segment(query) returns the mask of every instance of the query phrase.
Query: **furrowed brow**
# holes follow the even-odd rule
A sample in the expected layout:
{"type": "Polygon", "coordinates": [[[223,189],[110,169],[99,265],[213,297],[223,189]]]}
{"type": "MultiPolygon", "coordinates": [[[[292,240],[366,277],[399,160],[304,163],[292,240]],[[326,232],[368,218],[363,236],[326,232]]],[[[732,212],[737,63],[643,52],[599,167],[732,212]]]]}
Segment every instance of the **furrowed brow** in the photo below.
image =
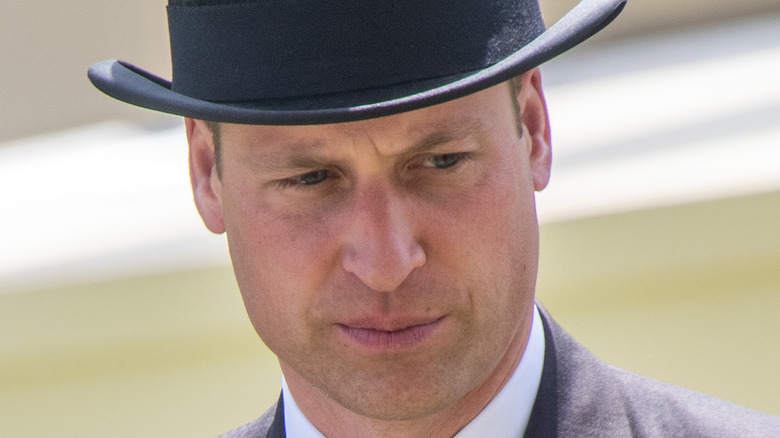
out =
{"type": "Polygon", "coordinates": [[[460,121],[457,125],[450,125],[442,126],[415,143],[408,151],[409,154],[418,154],[427,152],[437,147],[450,142],[463,139],[473,135],[478,132],[482,124],[478,119],[469,118],[464,121],[460,121]]]}
{"type": "Polygon", "coordinates": [[[271,174],[285,172],[307,171],[326,167],[333,163],[323,157],[304,155],[297,155],[286,157],[259,161],[252,166],[262,172],[271,174]]]}

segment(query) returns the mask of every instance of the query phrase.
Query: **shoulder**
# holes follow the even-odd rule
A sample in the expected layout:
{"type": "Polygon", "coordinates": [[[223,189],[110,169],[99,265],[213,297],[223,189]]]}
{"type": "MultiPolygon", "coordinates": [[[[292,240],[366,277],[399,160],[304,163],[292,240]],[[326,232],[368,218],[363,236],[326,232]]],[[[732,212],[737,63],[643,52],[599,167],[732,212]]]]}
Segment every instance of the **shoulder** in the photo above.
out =
{"type": "Polygon", "coordinates": [[[556,358],[556,371],[558,406],[558,429],[561,436],[593,437],[614,436],[653,437],[734,437],[767,438],[780,436],[780,418],[749,409],[691,390],[650,379],[606,364],[575,341],[546,314],[545,319],[549,325],[556,358]]]}
{"type": "Polygon", "coordinates": [[[609,367],[620,392],[620,398],[633,432],[638,436],[722,437],[767,438],[780,436],[780,418],[753,410],[695,391],[657,381],[616,368],[609,367]]]}
{"type": "Polygon", "coordinates": [[[277,408],[277,404],[275,404],[270,408],[261,416],[257,419],[240,427],[221,435],[216,438],[264,438],[268,437],[274,420],[277,408]]]}

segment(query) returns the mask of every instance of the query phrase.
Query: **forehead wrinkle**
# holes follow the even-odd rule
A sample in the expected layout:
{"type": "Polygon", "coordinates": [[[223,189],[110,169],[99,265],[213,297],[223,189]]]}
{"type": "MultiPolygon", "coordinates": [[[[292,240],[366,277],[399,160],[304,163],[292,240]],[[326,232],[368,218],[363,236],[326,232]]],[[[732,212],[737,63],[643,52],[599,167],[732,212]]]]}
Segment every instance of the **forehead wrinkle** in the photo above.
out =
{"type": "Polygon", "coordinates": [[[425,152],[450,141],[466,138],[482,128],[486,123],[478,114],[453,106],[452,101],[437,106],[370,120],[351,122],[331,126],[338,131],[339,135],[350,139],[357,154],[370,149],[378,155],[386,157],[408,155],[425,152]]]}

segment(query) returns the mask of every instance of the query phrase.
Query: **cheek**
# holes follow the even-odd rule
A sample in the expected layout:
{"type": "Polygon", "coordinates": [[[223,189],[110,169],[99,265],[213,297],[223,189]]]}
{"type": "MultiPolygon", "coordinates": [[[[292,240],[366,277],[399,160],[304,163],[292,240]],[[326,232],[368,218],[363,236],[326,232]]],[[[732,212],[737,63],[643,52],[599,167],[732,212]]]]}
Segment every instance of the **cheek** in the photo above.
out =
{"type": "Polygon", "coordinates": [[[471,263],[479,263],[478,270],[489,270],[509,263],[517,263],[536,256],[536,242],[538,234],[532,184],[527,172],[510,162],[505,161],[503,164],[491,166],[490,171],[475,187],[458,197],[452,199],[445,205],[437,205],[427,212],[428,223],[436,224],[428,229],[437,236],[438,243],[449,241],[447,252],[469,258],[471,263]]]}
{"type": "Polygon", "coordinates": [[[477,320],[505,324],[508,330],[514,330],[517,321],[505,316],[499,316],[497,312],[517,315],[517,309],[528,307],[533,300],[538,258],[538,229],[535,212],[532,184],[527,172],[510,163],[505,166],[492,166],[493,173],[467,195],[454,199],[444,208],[438,207],[428,212],[429,223],[435,225],[428,228],[431,238],[428,244],[431,262],[442,261],[446,265],[445,272],[452,281],[462,281],[469,292],[477,320]]]}
{"type": "Polygon", "coordinates": [[[275,278],[272,280],[284,280],[283,283],[307,277],[306,272],[313,267],[322,265],[322,258],[332,251],[328,246],[328,236],[332,236],[331,222],[326,216],[309,214],[292,214],[281,212],[272,203],[266,202],[259,196],[252,197],[250,190],[244,190],[231,198],[226,204],[226,228],[232,256],[239,258],[240,265],[249,267],[256,271],[266,271],[273,273],[280,271],[295,271],[301,274],[290,277],[275,278]]]}
{"type": "Polygon", "coordinates": [[[271,208],[259,201],[247,202],[248,196],[239,196],[240,202],[231,202],[226,205],[226,225],[229,247],[237,282],[249,316],[257,332],[271,347],[277,337],[291,335],[305,329],[304,324],[293,324],[305,321],[317,292],[328,279],[331,268],[335,262],[336,249],[330,237],[333,233],[329,225],[333,221],[324,221],[319,218],[287,217],[274,214],[271,208]]]}

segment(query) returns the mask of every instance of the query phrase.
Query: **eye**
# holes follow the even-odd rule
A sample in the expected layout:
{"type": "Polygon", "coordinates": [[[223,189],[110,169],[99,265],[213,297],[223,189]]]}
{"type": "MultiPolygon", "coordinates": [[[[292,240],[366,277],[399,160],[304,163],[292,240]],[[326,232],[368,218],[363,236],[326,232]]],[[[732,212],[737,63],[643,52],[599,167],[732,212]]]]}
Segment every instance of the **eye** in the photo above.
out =
{"type": "Polygon", "coordinates": [[[443,169],[451,167],[459,163],[461,159],[465,158],[466,153],[450,153],[448,154],[443,154],[435,155],[428,157],[424,160],[423,164],[428,167],[434,167],[438,169],[443,169]]]}
{"type": "Polygon", "coordinates": [[[319,170],[311,172],[301,175],[295,179],[299,180],[301,185],[312,185],[317,184],[325,180],[329,176],[329,172],[326,170],[319,170]]]}
{"type": "Polygon", "coordinates": [[[331,172],[324,169],[309,172],[290,178],[284,179],[279,181],[279,186],[283,188],[299,186],[312,186],[320,183],[333,176],[331,172]]]}

